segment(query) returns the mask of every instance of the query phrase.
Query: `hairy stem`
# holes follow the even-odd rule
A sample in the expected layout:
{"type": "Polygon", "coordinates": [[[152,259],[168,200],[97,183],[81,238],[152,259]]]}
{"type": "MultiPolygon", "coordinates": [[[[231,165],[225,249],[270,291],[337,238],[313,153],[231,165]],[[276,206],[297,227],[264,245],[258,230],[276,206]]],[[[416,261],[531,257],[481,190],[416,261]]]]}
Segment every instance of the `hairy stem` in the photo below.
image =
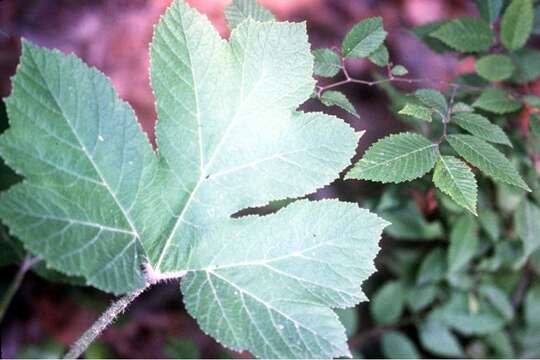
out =
{"type": "Polygon", "coordinates": [[[93,325],[84,332],[81,336],[70,348],[64,359],[75,359],[81,356],[95,339],[107,328],[112,324],[119,314],[123,312],[135,299],[151,286],[151,284],[147,284],[146,286],[122,297],[112,303],[112,305],[96,320],[93,325]]]}
{"type": "Polygon", "coordinates": [[[1,324],[9,306],[14,296],[18,290],[21,285],[24,278],[26,274],[35,264],[42,259],[33,257],[28,253],[20,265],[17,273],[9,286],[2,299],[0,305],[0,322],[1,324]]]}

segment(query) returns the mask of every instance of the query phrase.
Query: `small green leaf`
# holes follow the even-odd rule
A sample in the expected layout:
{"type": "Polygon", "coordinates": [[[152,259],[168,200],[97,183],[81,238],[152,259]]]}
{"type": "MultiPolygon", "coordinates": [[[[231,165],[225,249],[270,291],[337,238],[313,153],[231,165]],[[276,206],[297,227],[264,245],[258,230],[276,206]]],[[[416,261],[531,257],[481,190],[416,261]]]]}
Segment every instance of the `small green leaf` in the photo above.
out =
{"type": "Polygon", "coordinates": [[[224,10],[225,17],[231,31],[234,29],[242,22],[250,18],[256,21],[262,22],[275,20],[274,15],[268,10],[263,7],[255,0],[233,0],[224,10]]]}
{"type": "Polygon", "coordinates": [[[533,95],[528,95],[524,97],[524,99],[528,106],[534,107],[540,109],[540,97],[533,95]]]}
{"type": "Polygon", "coordinates": [[[454,104],[452,108],[452,113],[463,112],[473,112],[474,110],[470,105],[463,102],[458,102],[454,104]]]}
{"type": "Polygon", "coordinates": [[[383,333],[382,342],[382,351],[386,358],[397,359],[419,359],[420,355],[414,343],[406,336],[402,333],[398,331],[387,331],[383,333]]]}
{"type": "Polygon", "coordinates": [[[383,43],[388,33],[383,28],[383,22],[381,17],[373,17],[361,21],[351,29],[351,30],[346,36],[343,42],[342,48],[343,55],[348,58],[363,58],[368,56],[378,49],[383,43]]]}
{"type": "Polygon", "coordinates": [[[440,190],[448,195],[458,204],[468,210],[475,215],[477,214],[476,210],[477,196],[477,185],[475,177],[468,165],[456,157],[450,156],[441,156],[436,165],[433,177],[433,182],[440,190]]]}
{"type": "Polygon", "coordinates": [[[436,321],[429,320],[420,326],[419,333],[420,341],[423,347],[428,351],[439,356],[462,358],[464,355],[463,350],[457,338],[443,323],[436,321]]]}
{"type": "Polygon", "coordinates": [[[420,26],[414,27],[411,31],[417,38],[434,51],[438,53],[442,53],[446,51],[451,51],[452,49],[443,42],[436,38],[429,35],[448,22],[447,20],[441,20],[428,23],[420,26]]]}
{"type": "Polygon", "coordinates": [[[391,74],[395,76],[403,76],[408,74],[408,70],[402,65],[395,65],[391,70],[391,74]]]}
{"type": "Polygon", "coordinates": [[[527,191],[531,190],[512,165],[509,160],[504,157],[496,148],[482,140],[470,135],[450,135],[447,139],[454,150],[467,161],[495,180],[522,188],[527,191]]]}
{"type": "Polygon", "coordinates": [[[537,283],[529,289],[525,298],[524,311],[524,319],[528,327],[534,329],[540,330],[540,287],[537,283]]]}
{"type": "Polygon", "coordinates": [[[374,295],[369,303],[370,307],[370,312],[375,321],[379,324],[385,325],[386,324],[390,324],[396,321],[402,315],[405,299],[403,285],[397,281],[389,281],[384,284],[374,295]]]}
{"type": "Polygon", "coordinates": [[[478,225],[472,216],[464,215],[457,220],[457,221],[453,226],[450,235],[450,243],[448,251],[448,271],[452,273],[462,270],[467,263],[474,257],[479,243],[478,234],[478,225]]]}
{"type": "Polygon", "coordinates": [[[512,0],[512,1],[505,11],[501,21],[501,43],[509,50],[516,50],[524,46],[531,33],[534,19],[532,0],[512,0]]]}
{"type": "Polygon", "coordinates": [[[447,45],[456,50],[463,52],[481,52],[486,51],[493,45],[493,33],[488,23],[481,19],[465,16],[448,22],[439,27],[438,29],[431,33],[431,36],[437,38],[447,45]]]}
{"type": "Polygon", "coordinates": [[[325,106],[329,107],[333,106],[337,106],[348,112],[358,118],[360,118],[354,106],[348,99],[344,94],[338,91],[325,91],[322,95],[320,100],[325,106]]]}
{"type": "Polygon", "coordinates": [[[482,285],[479,289],[479,293],[486,298],[489,303],[498,311],[500,315],[504,317],[506,321],[511,321],[514,317],[514,309],[510,300],[506,293],[496,286],[492,285],[482,285]]]}
{"type": "Polygon", "coordinates": [[[406,303],[410,310],[414,312],[418,312],[424,309],[432,303],[436,298],[439,292],[440,288],[437,284],[428,284],[424,285],[416,285],[408,290],[406,298],[406,303]]]}
{"type": "Polygon", "coordinates": [[[433,110],[424,106],[410,103],[407,103],[404,108],[401,109],[398,114],[410,116],[428,122],[432,122],[432,116],[433,110]]]}
{"type": "Polygon", "coordinates": [[[322,49],[317,49],[312,52],[314,59],[314,75],[325,77],[333,77],[339,73],[341,69],[341,62],[339,56],[335,52],[330,49],[324,48],[320,48],[322,49]]]}
{"type": "Polygon", "coordinates": [[[402,133],[391,135],[379,140],[368,149],[361,160],[352,168],[346,176],[347,179],[360,179],[384,182],[384,183],[393,182],[397,183],[415,179],[422,176],[431,170],[435,164],[437,158],[438,146],[422,136],[414,133],[402,133]]]}
{"type": "Polygon", "coordinates": [[[501,220],[498,214],[494,211],[490,209],[482,209],[479,213],[479,221],[481,226],[484,231],[493,242],[497,242],[499,240],[501,233],[501,220]]]}
{"type": "Polygon", "coordinates": [[[522,106],[520,102],[514,99],[514,97],[506,92],[505,90],[497,88],[489,88],[484,90],[481,95],[472,105],[477,108],[490,112],[498,114],[502,114],[509,113],[519,110],[522,106]]]}
{"type": "Polygon", "coordinates": [[[523,243],[523,257],[516,263],[516,267],[521,267],[531,254],[540,247],[540,208],[530,201],[524,198],[514,215],[515,230],[517,235],[523,243]]]}
{"type": "Polygon", "coordinates": [[[423,260],[418,271],[416,282],[417,285],[422,285],[436,283],[442,280],[446,272],[447,265],[445,253],[442,249],[436,248],[429,253],[423,260]]]}
{"type": "Polygon", "coordinates": [[[372,53],[368,56],[369,60],[373,63],[377,65],[382,67],[387,65],[389,61],[389,53],[387,47],[383,44],[372,53]]]}
{"type": "Polygon", "coordinates": [[[540,51],[533,49],[527,48],[523,48],[516,51],[511,54],[515,67],[516,68],[510,80],[515,83],[522,84],[530,82],[536,79],[540,76],[540,51]]]}
{"type": "Polygon", "coordinates": [[[475,0],[475,3],[483,19],[489,23],[493,23],[498,17],[502,8],[503,0],[475,0]]]}
{"type": "Polygon", "coordinates": [[[441,116],[444,116],[448,110],[448,105],[445,98],[443,94],[436,90],[432,89],[420,89],[415,91],[414,96],[425,106],[431,108],[436,109],[441,116]]]}
{"type": "Polygon", "coordinates": [[[512,147],[512,144],[506,134],[499,126],[492,123],[486,118],[478,114],[470,113],[457,113],[452,116],[452,122],[473,135],[489,142],[506,145],[512,147]]]}
{"type": "Polygon", "coordinates": [[[481,58],[476,61],[476,70],[479,75],[488,80],[493,81],[500,81],[505,80],[511,77],[515,69],[512,61],[509,57],[505,55],[495,54],[490,54],[492,55],[487,55],[481,58]]]}

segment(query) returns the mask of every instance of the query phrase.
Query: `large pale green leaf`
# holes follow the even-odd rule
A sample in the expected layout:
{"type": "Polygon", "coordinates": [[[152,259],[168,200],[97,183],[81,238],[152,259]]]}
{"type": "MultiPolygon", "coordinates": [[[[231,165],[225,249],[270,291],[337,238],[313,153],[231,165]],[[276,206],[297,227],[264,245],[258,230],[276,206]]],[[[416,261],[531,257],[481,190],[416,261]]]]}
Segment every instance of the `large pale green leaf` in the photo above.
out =
{"type": "Polygon", "coordinates": [[[237,27],[242,22],[250,18],[254,20],[262,22],[276,20],[272,13],[263,7],[255,0],[233,0],[224,10],[225,17],[231,30],[237,27]]]}
{"type": "Polygon", "coordinates": [[[532,0],[512,0],[512,1],[505,11],[501,21],[501,43],[509,50],[516,50],[524,46],[532,31],[534,16],[532,0]]]}
{"type": "Polygon", "coordinates": [[[370,55],[377,50],[383,43],[388,33],[384,30],[382,18],[378,17],[374,17],[372,18],[364,19],[352,28],[343,41],[342,48],[343,55],[348,58],[362,58],[370,55]]]}
{"type": "Polygon", "coordinates": [[[530,190],[517,171],[512,165],[509,160],[504,157],[496,148],[480,139],[469,135],[450,135],[448,140],[453,149],[466,160],[479,169],[487,175],[498,181],[519,187],[529,192],[530,190]]]}
{"type": "Polygon", "coordinates": [[[145,280],[140,270],[141,258],[138,237],[143,225],[139,216],[147,205],[143,202],[144,187],[154,172],[155,162],[151,147],[136,121],[132,108],[117,98],[109,80],[96,70],[89,68],[74,56],[65,56],[58,52],[45,50],[24,42],[21,63],[13,80],[13,92],[6,101],[11,127],[0,138],[0,152],[8,165],[25,177],[26,181],[14,186],[0,196],[0,216],[12,233],[22,240],[30,251],[45,258],[50,266],[67,274],[84,276],[90,284],[105,290],[120,293],[142,286],[145,280]]]}
{"type": "Polygon", "coordinates": [[[437,28],[431,35],[444,43],[454,49],[463,52],[479,52],[486,51],[493,45],[493,33],[488,23],[481,19],[473,17],[464,16],[448,22],[437,28]]]}
{"type": "Polygon", "coordinates": [[[182,282],[182,290],[188,311],[197,319],[203,330],[214,336],[226,346],[239,350],[248,348],[258,357],[313,358],[350,356],[346,343],[345,330],[329,307],[346,307],[366,299],[358,285],[374,271],[373,258],[378,251],[378,240],[385,222],[354,205],[331,200],[315,202],[302,201],[294,203],[270,217],[247,217],[218,228],[204,239],[192,255],[191,271],[182,282]]]}
{"type": "Polygon", "coordinates": [[[437,162],[433,177],[434,184],[442,191],[448,195],[458,204],[476,215],[477,193],[477,185],[475,177],[468,165],[456,157],[450,156],[441,156],[437,162]]]}
{"type": "Polygon", "coordinates": [[[302,113],[294,110],[311,95],[314,86],[312,57],[304,24],[258,22],[250,18],[243,21],[231,32],[230,41],[222,40],[206,18],[181,1],[175,1],[156,27],[151,47],[151,76],[159,120],[155,129],[160,157],[154,155],[130,108],[116,97],[109,80],[74,57],[34,47],[26,43],[8,104],[11,127],[0,139],[0,150],[7,163],[27,179],[0,196],[0,217],[30,250],[64,273],[80,275],[98,288],[117,293],[129,291],[149,283],[186,276],[182,287],[188,309],[205,330],[226,345],[267,357],[336,357],[349,355],[344,330],[331,308],[350,307],[365,299],[359,285],[374,271],[373,262],[384,221],[351,203],[296,201],[278,213],[260,217],[232,218],[239,210],[265,205],[272,201],[304,196],[332,182],[351,161],[359,136],[340,119],[319,113],[302,113]]]}
{"type": "Polygon", "coordinates": [[[431,170],[435,164],[437,157],[438,147],[423,136],[412,133],[401,133],[388,136],[378,141],[367,150],[363,157],[349,172],[345,177],[349,179],[361,179],[384,182],[401,182],[415,179],[425,174],[431,170]]]}

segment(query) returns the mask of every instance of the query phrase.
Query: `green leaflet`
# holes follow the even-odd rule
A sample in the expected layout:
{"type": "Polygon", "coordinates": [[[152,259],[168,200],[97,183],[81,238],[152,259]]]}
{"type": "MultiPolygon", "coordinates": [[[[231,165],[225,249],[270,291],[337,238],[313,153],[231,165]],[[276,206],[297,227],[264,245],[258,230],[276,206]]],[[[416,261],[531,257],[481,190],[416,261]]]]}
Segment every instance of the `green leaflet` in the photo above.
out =
{"type": "Polygon", "coordinates": [[[378,240],[385,222],[352,204],[329,200],[311,202],[303,200],[294,203],[269,218],[254,216],[243,218],[218,228],[203,240],[193,255],[193,268],[198,270],[189,273],[181,283],[187,309],[198,321],[203,330],[214,336],[225,345],[234,349],[249,349],[258,357],[298,358],[302,357],[319,358],[349,356],[344,329],[329,307],[347,307],[366,299],[358,284],[375,270],[372,261],[358,261],[358,259],[371,259],[378,251],[378,240]],[[337,238],[335,232],[336,226],[343,230],[337,238]],[[310,231],[297,231],[303,228],[310,231]],[[360,217],[362,222],[355,221],[360,217]]]}
{"type": "Polygon", "coordinates": [[[389,53],[387,47],[383,44],[376,50],[368,56],[369,60],[373,63],[377,65],[382,67],[387,65],[389,61],[389,53]]]}
{"type": "Polygon", "coordinates": [[[512,59],[516,68],[510,80],[516,83],[521,84],[529,82],[534,80],[540,76],[540,51],[528,48],[523,48],[516,51],[511,54],[512,59]]]}
{"type": "Polygon", "coordinates": [[[314,75],[325,77],[333,77],[338,74],[341,70],[341,62],[339,56],[335,52],[330,49],[325,48],[321,48],[312,51],[314,58],[314,75]]]}
{"type": "Polygon", "coordinates": [[[521,267],[533,252],[540,247],[540,208],[530,201],[526,199],[524,199],[519,206],[517,211],[514,216],[515,230],[523,245],[523,257],[518,261],[516,266],[521,267]]]}
{"type": "Polygon", "coordinates": [[[462,215],[453,226],[450,236],[450,244],[447,255],[448,266],[448,270],[450,273],[459,271],[474,257],[479,243],[478,232],[478,225],[475,220],[475,219],[468,215],[462,215]]]}
{"type": "Polygon", "coordinates": [[[436,187],[448,195],[458,204],[476,215],[477,193],[477,185],[475,177],[469,166],[459,159],[452,156],[441,156],[437,162],[433,177],[433,181],[436,187]]]}
{"type": "Polygon", "coordinates": [[[505,90],[497,88],[489,88],[484,90],[480,96],[472,105],[477,108],[490,112],[498,114],[504,114],[512,112],[519,110],[522,106],[520,102],[515,99],[512,95],[507,93],[505,90]]]}
{"type": "Polygon", "coordinates": [[[514,168],[508,159],[494,147],[484,141],[469,135],[449,135],[448,140],[454,150],[467,161],[495,180],[522,188],[527,191],[530,191],[529,187],[523,180],[519,174],[514,168]]]}
{"type": "Polygon", "coordinates": [[[256,21],[264,22],[265,21],[273,21],[275,18],[272,13],[263,7],[255,0],[233,0],[224,10],[224,14],[230,29],[232,30],[238,26],[242,22],[250,18],[256,21]]]}
{"type": "Polygon", "coordinates": [[[196,316],[203,329],[228,346],[268,357],[336,357],[349,355],[344,330],[331,308],[349,307],[365,299],[359,286],[374,270],[373,261],[384,222],[356,205],[336,201],[294,202],[276,214],[260,217],[230,218],[244,208],[264,205],[271,201],[303,196],[329,183],[351,162],[359,136],[341,120],[319,113],[298,113],[294,110],[310,96],[313,88],[313,62],[304,24],[243,21],[232,31],[230,42],[221,39],[208,20],[181,1],[174,2],[156,27],[151,46],[151,78],[157,104],[158,119],[156,134],[160,157],[156,157],[128,105],[117,98],[108,79],[76,58],[25,44],[21,62],[13,84],[13,93],[7,101],[11,127],[0,139],[0,151],[8,164],[27,179],[0,195],[0,217],[31,251],[62,272],[83,276],[89,284],[110,292],[123,293],[155,281],[185,277],[181,286],[189,311],[196,316]],[[223,316],[207,318],[218,310],[223,316]],[[199,298],[199,290],[210,295],[199,298]],[[146,279],[141,272],[142,264],[146,269],[146,279]]]}
{"type": "Polygon", "coordinates": [[[534,17],[532,0],[512,0],[512,1],[505,11],[501,21],[501,43],[510,51],[516,50],[524,46],[531,33],[533,24],[534,17]]]}
{"type": "Polygon", "coordinates": [[[408,74],[408,70],[402,65],[395,65],[391,70],[391,74],[395,76],[403,76],[407,74],[408,74]]]}
{"type": "Polygon", "coordinates": [[[447,22],[436,29],[431,35],[445,44],[456,50],[463,52],[481,52],[486,51],[493,45],[493,33],[488,23],[481,19],[473,17],[464,16],[447,22]]]}
{"type": "Polygon", "coordinates": [[[444,117],[448,110],[448,105],[445,98],[443,94],[436,90],[430,89],[420,89],[414,92],[414,96],[425,106],[434,109],[438,112],[440,116],[444,117]]]}
{"type": "Polygon", "coordinates": [[[421,357],[414,343],[406,336],[402,333],[398,331],[388,331],[383,334],[382,340],[382,350],[386,358],[397,359],[418,359],[421,357]]]}
{"type": "Polygon", "coordinates": [[[419,336],[421,344],[426,350],[439,356],[452,357],[463,357],[463,350],[456,336],[443,324],[437,321],[429,320],[422,324],[419,329],[419,336]]]}
{"type": "Polygon", "coordinates": [[[493,23],[498,17],[502,8],[503,0],[475,0],[475,3],[483,19],[489,23],[493,23]]]}
{"type": "Polygon", "coordinates": [[[452,122],[473,135],[489,142],[506,145],[512,147],[513,145],[506,134],[499,126],[492,123],[486,118],[478,114],[470,113],[461,112],[453,114],[451,121],[452,122]]]}
{"type": "Polygon", "coordinates": [[[382,287],[377,290],[370,302],[370,312],[374,320],[379,324],[390,324],[398,320],[403,311],[405,302],[405,290],[402,284],[397,281],[390,281],[385,283],[382,287]]]}
{"type": "Polygon", "coordinates": [[[374,17],[372,18],[364,19],[352,28],[345,38],[342,45],[342,52],[344,57],[351,58],[361,58],[369,56],[381,46],[386,38],[387,33],[383,28],[383,22],[381,17],[374,17]]]}
{"type": "Polygon", "coordinates": [[[329,107],[333,106],[337,106],[353,115],[358,118],[360,118],[354,106],[348,99],[344,94],[338,91],[329,91],[324,92],[321,97],[321,101],[324,105],[329,107]]]}
{"type": "Polygon", "coordinates": [[[378,141],[368,149],[361,160],[356,163],[346,176],[347,179],[360,179],[384,182],[401,182],[415,179],[422,176],[431,170],[435,164],[437,157],[438,149],[437,145],[432,143],[427,139],[420,135],[412,133],[401,133],[388,136],[378,141]]]}
{"type": "Polygon", "coordinates": [[[476,61],[476,70],[479,75],[488,80],[493,81],[498,81],[505,80],[511,77],[514,70],[514,66],[512,61],[509,57],[505,55],[495,54],[491,54],[481,58],[476,61]]]}
{"type": "Polygon", "coordinates": [[[410,116],[414,117],[414,118],[428,122],[432,122],[432,113],[435,111],[425,106],[409,103],[407,103],[404,108],[399,111],[398,114],[410,116]]]}

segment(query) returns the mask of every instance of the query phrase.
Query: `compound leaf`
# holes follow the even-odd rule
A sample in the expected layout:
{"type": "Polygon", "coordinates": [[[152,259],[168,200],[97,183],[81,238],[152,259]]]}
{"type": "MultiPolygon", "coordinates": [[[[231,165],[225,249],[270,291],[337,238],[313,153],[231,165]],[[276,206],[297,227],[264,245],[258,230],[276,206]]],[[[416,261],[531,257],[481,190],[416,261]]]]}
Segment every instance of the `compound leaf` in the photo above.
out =
{"type": "Polygon", "coordinates": [[[233,0],[229,5],[225,7],[224,12],[225,17],[230,29],[232,30],[238,26],[242,22],[248,19],[252,19],[256,21],[272,21],[276,19],[271,12],[263,7],[255,0],[233,0]]]}
{"type": "Polygon", "coordinates": [[[510,51],[516,50],[524,46],[531,33],[533,26],[534,14],[532,0],[513,0],[505,11],[501,21],[501,43],[510,51]]]}
{"type": "Polygon", "coordinates": [[[350,32],[346,36],[342,45],[342,51],[344,56],[348,58],[361,58],[369,56],[381,46],[386,38],[387,33],[383,28],[383,22],[381,17],[374,17],[363,20],[353,27],[350,32]]]}
{"type": "Polygon", "coordinates": [[[464,16],[448,22],[437,28],[431,35],[444,43],[454,49],[463,52],[481,52],[486,51],[493,45],[493,33],[488,23],[481,19],[473,17],[464,16]]]}
{"type": "Polygon", "coordinates": [[[435,164],[437,158],[438,146],[422,136],[414,133],[401,133],[388,136],[378,141],[367,150],[363,157],[349,172],[346,176],[347,179],[360,179],[384,182],[384,183],[393,182],[397,183],[414,179],[422,176],[431,170],[435,164]]]}
{"type": "Polygon", "coordinates": [[[452,122],[473,135],[489,142],[506,145],[512,147],[512,144],[505,132],[497,125],[493,124],[486,118],[478,114],[470,113],[460,112],[452,115],[452,122]]]}
{"type": "Polygon", "coordinates": [[[459,159],[452,156],[441,156],[436,164],[433,177],[433,182],[440,190],[448,195],[458,204],[476,215],[477,193],[477,185],[475,177],[469,166],[459,159]]]}
{"type": "Polygon", "coordinates": [[[447,139],[454,150],[467,161],[478,168],[487,175],[498,181],[519,187],[527,191],[530,191],[529,187],[523,180],[519,174],[512,165],[509,160],[504,157],[496,148],[480,139],[470,135],[450,135],[447,139]]]}

